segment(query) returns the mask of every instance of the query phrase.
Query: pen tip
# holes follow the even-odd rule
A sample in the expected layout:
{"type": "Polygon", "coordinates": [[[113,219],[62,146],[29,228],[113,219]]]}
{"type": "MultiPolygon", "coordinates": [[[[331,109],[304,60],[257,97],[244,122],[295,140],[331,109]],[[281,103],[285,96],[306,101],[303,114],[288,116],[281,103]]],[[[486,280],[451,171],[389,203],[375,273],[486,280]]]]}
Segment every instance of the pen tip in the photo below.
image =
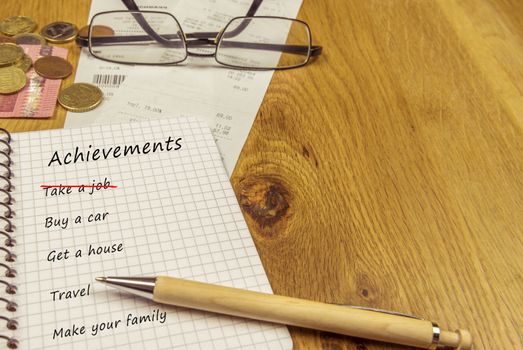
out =
{"type": "Polygon", "coordinates": [[[99,282],[106,282],[106,277],[96,277],[95,280],[99,282]]]}

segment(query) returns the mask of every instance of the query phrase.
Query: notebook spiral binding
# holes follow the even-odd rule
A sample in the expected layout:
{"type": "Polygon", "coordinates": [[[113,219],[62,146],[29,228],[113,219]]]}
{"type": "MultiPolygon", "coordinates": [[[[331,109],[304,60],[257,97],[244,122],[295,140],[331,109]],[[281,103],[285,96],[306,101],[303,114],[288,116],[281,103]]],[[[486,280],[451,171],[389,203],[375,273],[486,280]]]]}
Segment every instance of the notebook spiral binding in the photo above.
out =
{"type": "MultiPolygon", "coordinates": [[[[12,247],[16,246],[16,241],[13,237],[15,227],[12,222],[15,213],[12,209],[13,199],[12,192],[14,188],[11,181],[13,174],[11,170],[12,161],[11,158],[12,149],[11,144],[11,134],[6,130],[0,127],[0,235],[6,238],[2,246],[0,240],[0,255],[5,252],[5,263],[0,261],[0,270],[4,270],[5,279],[0,279],[0,284],[5,285],[5,295],[0,289],[0,308],[4,307],[10,313],[16,312],[18,305],[8,297],[17,293],[17,288],[12,279],[16,277],[17,272],[9,263],[15,262],[16,256],[12,251],[12,247]]],[[[14,318],[0,315],[0,322],[5,322],[8,330],[16,330],[18,327],[18,323],[14,318]]],[[[0,334],[0,338],[5,340],[9,349],[18,349],[18,339],[0,334]]]]}

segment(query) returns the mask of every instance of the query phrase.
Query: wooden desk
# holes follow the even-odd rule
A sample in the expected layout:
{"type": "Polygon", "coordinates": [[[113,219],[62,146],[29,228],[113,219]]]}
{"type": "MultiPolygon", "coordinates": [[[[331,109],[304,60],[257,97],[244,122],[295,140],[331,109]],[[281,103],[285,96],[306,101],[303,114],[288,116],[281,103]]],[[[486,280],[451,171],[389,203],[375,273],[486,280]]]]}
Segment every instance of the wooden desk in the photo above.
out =
{"type": "MultiPolygon", "coordinates": [[[[443,328],[470,328],[475,338],[476,349],[523,349],[521,311],[523,307],[523,29],[523,3],[519,0],[368,0],[306,0],[299,17],[310,23],[317,42],[325,46],[325,55],[308,68],[276,73],[232,178],[235,189],[273,287],[277,293],[333,303],[359,305],[396,310],[438,321],[443,328]]],[[[58,19],[85,25],[90,1],[3,0],[1,7],[2,16],[22,14],[34,17],[41,25],[58,19]]],[[[405,349],[397,347],[312,331],[292,329],[293,338],[297,349],[405,349]]],[[[61,128],[65,112],[59,107],[55,117],[47,121],[25,120],[1,120],[0,125],[14,131],[61,128]]],[[[77,61],[79,50],[69,44],[71,61],[77,61]]]]}

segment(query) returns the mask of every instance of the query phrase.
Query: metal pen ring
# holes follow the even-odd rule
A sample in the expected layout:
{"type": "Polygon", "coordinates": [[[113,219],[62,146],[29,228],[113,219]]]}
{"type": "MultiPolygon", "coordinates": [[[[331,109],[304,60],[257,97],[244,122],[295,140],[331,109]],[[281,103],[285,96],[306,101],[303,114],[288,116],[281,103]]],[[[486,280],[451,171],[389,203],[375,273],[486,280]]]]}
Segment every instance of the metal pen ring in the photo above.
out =
{"type": "Polygon", "coordinates": [[[6,207],[7,211],[3,216],[5,216],[7,218],[12,218],[13,216],[13,212],[10,206],[4,203],[0,202],[0,206],[6,207]]]}
{"type": "Polygon", "coordinates": [[[430,346],[429,345],[428,350],[435,350],[437,349],[439,344],[441,331],[437,323],[433,322],[432,323],[432,334],[433,332],[432,338],[432,342],[430,346]]]}
{"type": "Polygon", "coordinates": [[[5,231],[9,232],[13,232],[14,231],[13,228],[14,227],[10,220],[7,218],[3,216],[0,216],[0,219],[5,221],[7,222],[7,226],[5,227],[5,231]]]}
{"type": "Polygon", "coordinates": [[[0,231],[0,235],[3,235],[7,237],[5,241],[5,245],[8,247],[14,247],[16,243],[16,240],[11,237],[12,236],[7,233],[8,232],[0,231]]]}
{"type": "Polygon", "coordinates": [[[4,140],[0,139],[0,143],[2,143],[6,145],[8,149],[8,154],[10,155],[12,152],[12,148],[8,142],[4,140]]]}
{"type": "Polygon", "coordinates": [[[17,273],[17,271],[9,266],[5,264],[1,263],[0,262],[0,266],[4,267],[6,270],[5,276],[11,278],[12,278],[16,277],[17,273]]]}
{"type": "Polygon", "coordinates": [[[4,247],[0,247],[0,251],[2,251],[6,252],[5,260],[9,262],[13,262],[16,261],[16,255],[6,248],[4,247]]]}
{"type": "Polygon", "coordinates": [[[0,284],[4,284],[6,287],[5,291],[9,294],[16,294],[17,290],[17,289],[16,285],[11,284],[3,280],[0,280],[0,284]]]}
{"type": "Polygon", "coordinates": [[[9,330],[16,330],[18,327],[18,323],[16,320],[8,318],[9,317],[1,316],[0,314],[0,319],[2,319],[6,321],[7,323],[6,325],[9,330]]]}
{"type": "Polygon", "coordinates": [[[6,173],[2,174],[0,174],[10,179],[12,177],[12,173],[10,167],[9,167],[6,165],[2,163],[0,163],[0,167],[4,167],[6,169],[6,173]]]}
{"type": "Polygon", "coordinates": [[[11,141],[11,135],[6,129],[2,128],[0,128],[0,131],[4,132],[7,136],[8,137],[7,142],[10,143],[11,141]]]}
{"type": "Polygon", "coordinates": [[[6,310],[13,312],[16,312],[18,305],[16,302],[0,297],[0,301],[2,301],[6,303],[6,310]]]}
{"type": "Polygon", "coordinates": [[[17,349],[18,347],[18,340],[14,338],[12,338],[2,335],[0,335],[0,339],[5,339],[7,343],[7,347],[10,349],[17,349]]]}
{"type": "Polygon", "coordinates": [[[10,180],[6,177],[2,175],[0,175],[0,179],[5,181],[7,183],[8,187],[7,189],[4,188],[6,191],[11,192],[13,188],[13,186],[10,180]]]}
{"type": "Polygon", "coordinates": [[[0,193],[5,193],[6,196],[8,200],[6,201],[8,202],[3,202],[7,204],[11,204],[13,203],[13,199],[10,193],[11,192],[9,192],[5,190],[0,188],[0,193]]]}
{"type": "Polygon", "coordinates": [[[0,151],[0,154],[5,156],[7,160],[7,164],[6,164],[3,162],[1,163],[6,165],[9,166],[11,166],[12,165],[12,161],[10,155],[3,151],[0,151]]]}

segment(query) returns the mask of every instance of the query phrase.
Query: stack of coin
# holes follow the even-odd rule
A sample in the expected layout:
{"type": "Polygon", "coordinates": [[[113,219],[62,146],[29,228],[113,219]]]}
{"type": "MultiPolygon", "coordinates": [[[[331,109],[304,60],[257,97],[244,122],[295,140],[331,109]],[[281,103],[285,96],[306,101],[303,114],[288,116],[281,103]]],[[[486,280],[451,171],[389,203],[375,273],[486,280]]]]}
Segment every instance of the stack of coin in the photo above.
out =
{"type": "Polygon", "coordinates": [[[51,43],[58,44],[66,43],[75,39],[78,33],[78,29],[74,24],[67,22],[59,21],[48,24],[41,29],[40,34],[31,33],[36,29],[37,25],[35,21],[28,17],[22,16],[13,16],[0,20],[0,32],[5,35],[0,36],[0,42],[10,42],[19,44],[40,45],[46,45],[47,41],[51,43]],[[11,39],[8,37],[14,37],[11,39]]]}
{"type": "Polygon", "coordinates": [[[30,67],[32,63],[30,57],[26,55],[21,47],[12,43],[0,43],[0,94],[12,94],[17,92],[24,88],[27,83],[27,78],[25,73],[30,67]]]}
{"type": "MultiPolygon", "coordinates": [[[[13,94],[23,89],[27,84],[26,72],[33,66],[37,74],[47,79],[64,79],[72,73],[73,67],[67,60],[54,56],[44,56],[35,60],[34,64],[29,56],[24,53],[24,49],[20,45],[39,45],[44,46],[48,43],[61,44],[74,40],[78,34],[78,28],[72,23],[60,21],[48,24],[41,29],[39,34],[33,33],[37,26],[36,22],[29,17],[21,16],[14,16],[0,20],[0,94],[13,94]]],[[[70,86],[59,93],[58,102],[69,111],[78,112],[84,112],[95,108],[102,102],[103,94],[101,90],[94,85],[83,83],[78,83],[70,86]]],[[[110,27],[94,26],[92,32],[94,36],[100,35],[105,36],[114,35],[114,31],[110,27]]],[[[82,29],[84,36],[88,35],[88,26],[82,29]]]]}
{"type": "MultiPolygon", "coordinates": [[[[18,92],[26,86],[27,80],[26,73],[32,65],[31,59],[18,44],[35,44],[37,39],[31,32],[35,30],[37,26],[36,22],[31,18],[23,16],[13,16],[0,20],[0,94],[12,94],[18,92]]],[[[38,44],[42,44],[39,40],[38,44]]]]}
{"type": "MultiPolygon", "coordinates": [[[[25,72],[30,68],[32,64],[31,60],[24,52],[22,48],[12,44],[14,43],[21,45],[46,45],[48,41],[52,43],[64,43],[74,39],[78,32],[77,27],[73,24],[66,22],[53,22],[43,27],[40,34],[30,33],[35,30],[36,24],[31,18],[22,16],[13,16],[0,21],[0,31],[9,36],[4,36],[0,37],[0,43],[5,44],[0,51],[0,67],[13,65],[21,69],[25,72]],[[6,46],[8,44],[13,46],[6,46]]],[[[61,79],[65,78],[71,74],[73,70],[72,66],[68,61],[58,57],[50,56],[44,56],[35,61],[34,66],[36,72],[41,76],[48,79],[61,79]]]]}

